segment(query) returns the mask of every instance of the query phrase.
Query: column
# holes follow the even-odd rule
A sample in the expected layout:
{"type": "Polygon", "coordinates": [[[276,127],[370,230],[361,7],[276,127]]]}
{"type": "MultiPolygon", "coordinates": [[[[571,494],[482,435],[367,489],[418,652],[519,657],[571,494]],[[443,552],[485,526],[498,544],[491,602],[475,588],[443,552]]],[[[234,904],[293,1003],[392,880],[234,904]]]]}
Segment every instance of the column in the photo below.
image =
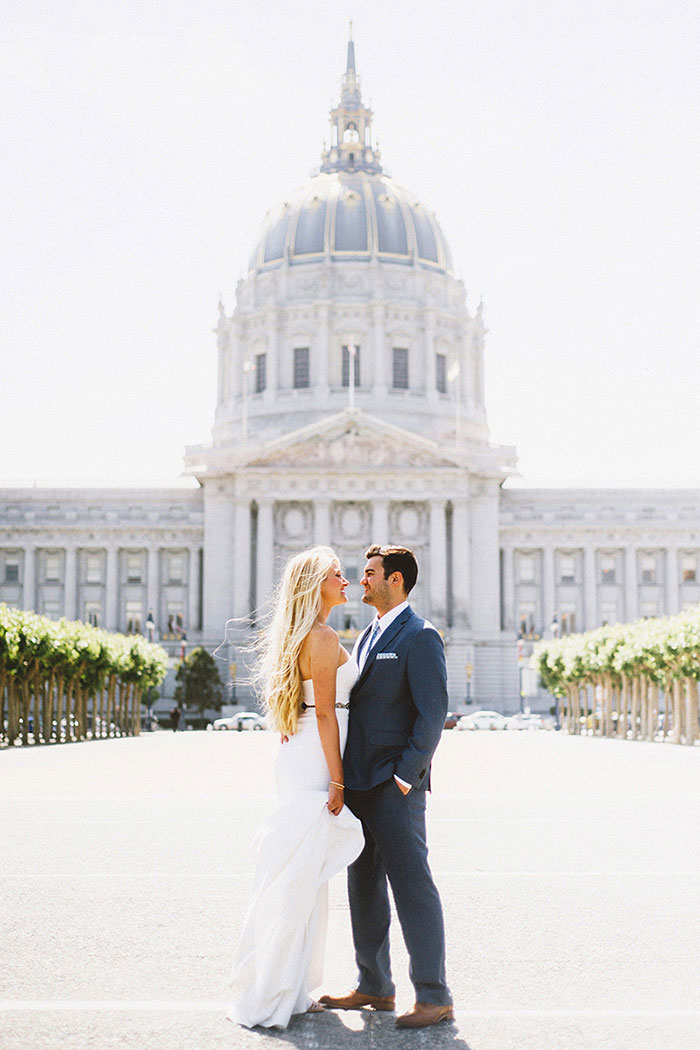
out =
{"type": "Polygon", "coordinates": [[[268,314],[267,323],[266,375],[266,388],[264,394],[265,401],[272,401],[276,398],[278,385],[277,372],[279,355],[278,338],[278,311],[274,309],[268,314]]]}
{"type": "Polygon", "coordinates": [[[36,598],[36,575],[35,577],[36,553],[35,548],[32,546],[24,549],[23,566],[23,607],[27,610],[34,610],[36,598]]]}
{"type": "Polygon", "coordinates": [[[313,511],[313,527],[314,545],[331,546],[331,504],[330,500],[315,500],[313,511]]]}
{"type": "Polygon", "coordinates": [[[118,620],[118,552],[116,547],[108,547],[106,554],[105,601],[105,626],[107,630],[118,630],[120,626],[118,620]]]}
{"type": "Polygon", "coordinates": [[[585,629],[590,630],[598,626],[597,607],[597,585],[596,554],[595,549],[587,547],[584,551],[584,609],[585,629]]]}
{"type": "Polygon", "coordinates": [[[229,402],[241,396],[243,376],[242,367],[243,362],[242,343],[240,324],[234,319],[231,324],[229,335],[229,346],[227,354],[227,364],[226,397],[229,402]]]}
{"type": "Polygon", "coordinates": [[[474,530],[473,505],[466,496],[458,496],[452,499],[452,540],[453,544],[452,569],[453,623],[456,628],[468,628],[471,613],[474,609],[474,599],[469,587],[474,580],[474,567],[481,559],[472,557],[475,543],[485,542],[483,561],[484,583],[493,587],[492,593],[482,604],[480,608],[486,632],[498,632],[500,627],[497,502],[494,516],[493,509],[488,500],[484,501],[488,513],[481,523],[486,526],[484,530],[474,530]],[[493,526],[494,531],[492,536],[489,529],[493,526]]]}
{"type": "Polygon", "coordinates": [[[424,349],[426,393],[428,402],[434,404],[438,398],[436,378],[436,358],[434,341],[435,335],[435,313],[431,310],[427,310],[424,315],[424,349]]]}
{"type": "Polygon", "coordinates": [[[77,551],[75,546],[67,546],[65,550],[64,585],[64,608],[63,613],[67,620],[76,620],[77,612],[77,551]]]}
{"type": "Polygon", "coordinates": [[[673,546],[668,548],[665,553],[665,577],[666,607],[665,611],[667,615],[673,615],[679,612],[680,608],[679,552],[677,547],[673,546]]]}
{"type": "Polygon", "coordinates": [[[317,320],[316,351],[313,355],[311,366],[314,371],[311,377],[311,384],[317,392],[318,398],[327,398],[329,394],[330,330],[330,306],[326,303],[322,303],[317,308],[317,320]]]}
{"type": "Polygon", "coordinates": [[[200,587],[199,572],[199,547],[195,546],[189,548],[188,557],[188,606],[187,627],[188,633],[199,630],[199,591],[200,587]]]}
{"type": "Polygon", "coordinates": [[[543,636],[551,634],[551,626],[556,611],[554,551],[552,547],[543,547],[542,576],[543,591],[542,598],[543,619],[542,628],[543,636]]]}
{"type": "Polygon", "coordinates": [[[429,527],[430,573],[429,587],[430,603],[430,616],[442,622],[446,620],[447,606],[447,544],[446,521],[446,500],[429,500],[429,527]]]}
{"type": "Polygon", "coordinates": [[[146,612],[152,612],[158,630],[163,633],[165,626],[160,620],[164,613],[159,604],[159,565],[158,548],[151,546],[147,552],[147,577],[146,600],[147,608],[146,612]]]}
{"type": "Polygon", "coordinates": [[[259,617],[266,612],[274,589],[274,534],[273,517],[274,503],[272,499],[264,498],[258,500],[257,543],[257,578],[256,611],[259,617]]]}
{"type": "Polygon", "coordinates": [[[637,552],[634,547],[626,547],[624,553],[624,594],[625,620],[629,622],[637,619],[639,615],[638,610],[638,585],[637,552]]]}
{"type": "Polygon", "coordinates": [[[370,543],[375,544],[385,545],[391,542],[389,526],[389,501],[384,499],[375,499],[372,503],[372,532],[370,543]]]}
{"type": "Polygon", "coordinates": [[[217,644],[223,638],[226,621],[234,615],[234,573],[238,571],[237,552],[234,557],[234,522],[233,495],[229,484],[219,479],[204,483],[204,500],[203,629],[206,637],[217,644]]]}
{"type": "Polygon", "coordinates": [[[234,616],[241,621],[249,620],[250,615],[251,526],[251,510],[249,498],[241,497],[235,500],[234,509],[234,534],[233,538],[234,558],[234,616]]]}
{"type": "Polygon", "coordinates": [[[510,547],[504,547],[502,551],[502,572],[503,630],[511,634],[515,634],[514,622],[515,606],[514,565],[514,550],[510,547]]]}
{"type": "Polygon", "coordinates": [[[376,403],[380,402],[383,404],[387,394],[389,383],[389,359],[388,350],[385,344],[384,321],[384,306],[375,302],[372,306],[372,344],[374,374],[373,379],[373,399],[376,403]]]}

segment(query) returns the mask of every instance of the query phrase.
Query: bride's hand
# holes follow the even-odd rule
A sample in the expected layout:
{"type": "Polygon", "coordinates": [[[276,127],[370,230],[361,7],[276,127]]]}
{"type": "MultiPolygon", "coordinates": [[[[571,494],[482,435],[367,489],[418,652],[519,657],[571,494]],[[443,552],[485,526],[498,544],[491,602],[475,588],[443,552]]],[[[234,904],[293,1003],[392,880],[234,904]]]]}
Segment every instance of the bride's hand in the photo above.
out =
{"type": "Polygon", "coordinates": [[[344,804],[344,793],[342,789],[332,784],[329,786],[328,801],[328,808],[333,815],[337,815],[342,811],[344,804]]]}

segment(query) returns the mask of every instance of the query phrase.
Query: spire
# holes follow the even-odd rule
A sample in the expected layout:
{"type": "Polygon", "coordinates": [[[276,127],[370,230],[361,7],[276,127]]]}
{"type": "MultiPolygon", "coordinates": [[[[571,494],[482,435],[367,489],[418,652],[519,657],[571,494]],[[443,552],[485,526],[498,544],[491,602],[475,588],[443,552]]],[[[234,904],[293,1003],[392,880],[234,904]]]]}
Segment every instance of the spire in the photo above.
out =
{"type": "Polygon", "coordinates": [[[338,105],[330,111],[331,134],[331,146],[322,152],[321,172],[349,171],[381,172],[380,153],[371,143],[372,110],[362,104],[360,78],[356,75],[354,42],[352,38],[352,22],[350,22],[350,38],[348,43],[346,69],[341,81],[341,96],[338,105]]]}
{"type": "Polygon", "coordinates": [[[346,73],[355,73],[355,63],[354,42],[352,38],[352,20],[350,20],[349,27],[349,40],[347,50],[347,54],[346,73]]]}

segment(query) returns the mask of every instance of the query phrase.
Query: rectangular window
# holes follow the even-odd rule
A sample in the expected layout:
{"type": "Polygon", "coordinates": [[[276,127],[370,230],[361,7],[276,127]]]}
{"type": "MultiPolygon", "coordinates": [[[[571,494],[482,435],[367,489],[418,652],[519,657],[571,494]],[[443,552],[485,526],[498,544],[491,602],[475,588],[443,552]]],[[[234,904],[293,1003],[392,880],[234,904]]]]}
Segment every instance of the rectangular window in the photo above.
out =
{"type": "MultiPolygon", "coordinates": [[[[346,388],[350,386],[351,358],[348,345],[342,346],[342,386],[346,388]]],[[[354,387],[360,387],[360,346],[354,345],[354,374],[355,378],[354,387]]]]}
{"type": "Polygon", "coordinates": [[[130,553],[126,555],[127,569],[127,582],[131,582],[135,583],[142,582],[143,576],[143,559],[141,553],[130,553]]]}
{"type": "Polygon", "coordinates": [[[44,599],[42,606],[42,615],[52,619],[58,619],[61,614],[61,609],[60,602],[55,599],[44,599]]]}
{"type": "Polygon", "coordinates": [[[89,600],[84,602],[84,622],[96,627],[100,625],[102,617],[102,611],[101,604],[99,601],[89,600]]]}
{"type": "Polygon", "coordinates": [[[19,583],[19,560],[16,558],[8,558],[5,562],[5,570],[4,577],[5,583],[19,583]]]}
{"type": "Polygon", "coordinates": [[[126,633],[131,634],[141,634],[143,611],[143,607],[141,602],[137,601],[127,601],[125,610],[126,616],[126,633]]]}
{"type": "Polygon", "coordinates": [[[518,555],[517,563],[518,583],[534,583],[535,577],[535,560],[534,555],[522,553],[518,555]]]}
{"type": "Polygon", "coordinates": [[[266,388],[266,353],[260,353],[255,355],[255,393],[262,393],[266,388]]]}
{"type": "Polygon", "coordinates": [[[647,584],[653,584],[657,583],[657,575],[656,556],[652,554],[642,554],[640,558],[641,582],[647,584]]]}
{"type": "Polygon", "coordinates": [[[437,391],[443,394],[447,392],[447,370],[446,355],[442,353],[438,353],[436,356],[436,387],[437,391]]]}
{"type": "Polygon", "coordinates": [[[296,389],[308,388],[310,385],[310,367],[309,356],[310,352],[308,347],[300,347],[294,348],[293,355],[293,387],[296,389]]]}
{"type": "Polygon", "coordinates": [[[403,348],[393,347],[393,377],[392,386],[396,389],[409,389],[408,359],[408,348],[403,348]]]}
{"type": "Polygon", "coordinates": [[[646,601],[641,603],[640,612],[642,618],[654,618],[658,616],[658,603],[654,601],[646,601]]]}
{"type": "Polygon", "coordinates": [[[681,576],[682,582],[697,582],[697,564],[696,555],[692,554],[683,554],[681,561],[681,576]]]}
{"type": "Polygon", "coordinates": [[[616,581],[616,560],[615,555],[601,555],[600,562],[600,579],[602,584],[607,585],[614,585],[616,581]]]}
{"type": "Polygon", "coordinates": [[[618,622],[617,602],[602,602],[600,610],[601,625],[610,625],[618,622]]]}
{"type": "Polygon", "coordinates": [[[102,583],[102,556],[98,553],[90,553],[86,555],[86,582],[91,583],[102,583]]]}
{"type": "Polygon", "coordinates": [[[45,560],[45,581],[57,582],[60,578],[60,556],[57,554],[47,554],[45,560]]]}
{"type": "Polygon", "coordinates": [[[573,585],[576,581],[576,560],[574,555],[568,554],[561,554],[559,557],[559,580],[562,585],[573,585]]]}
{"type": "Polygon", "coordinates": [[[184,578],[184,559],[182,554],[170,554],[168,561],[168,574],[169,582],[182,582],[184,578]]]}

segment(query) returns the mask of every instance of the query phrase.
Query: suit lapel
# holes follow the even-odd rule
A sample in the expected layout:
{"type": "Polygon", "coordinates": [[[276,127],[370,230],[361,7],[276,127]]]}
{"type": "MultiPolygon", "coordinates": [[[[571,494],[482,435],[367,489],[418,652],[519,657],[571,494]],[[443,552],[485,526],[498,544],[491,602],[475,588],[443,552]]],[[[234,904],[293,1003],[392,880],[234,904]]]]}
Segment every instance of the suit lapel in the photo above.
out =
{"type": "Polygon", "coordinates": [[[380,636],[378,640],[368,655],[363,668],[357,680],[356,685],[360,683],[364,678],[373,664],[376,657],[377,653],[385,651],[389,645],[394,639],[406,622],[413,614],[411,607],[409,605],[391,624],[380,636]]]}

